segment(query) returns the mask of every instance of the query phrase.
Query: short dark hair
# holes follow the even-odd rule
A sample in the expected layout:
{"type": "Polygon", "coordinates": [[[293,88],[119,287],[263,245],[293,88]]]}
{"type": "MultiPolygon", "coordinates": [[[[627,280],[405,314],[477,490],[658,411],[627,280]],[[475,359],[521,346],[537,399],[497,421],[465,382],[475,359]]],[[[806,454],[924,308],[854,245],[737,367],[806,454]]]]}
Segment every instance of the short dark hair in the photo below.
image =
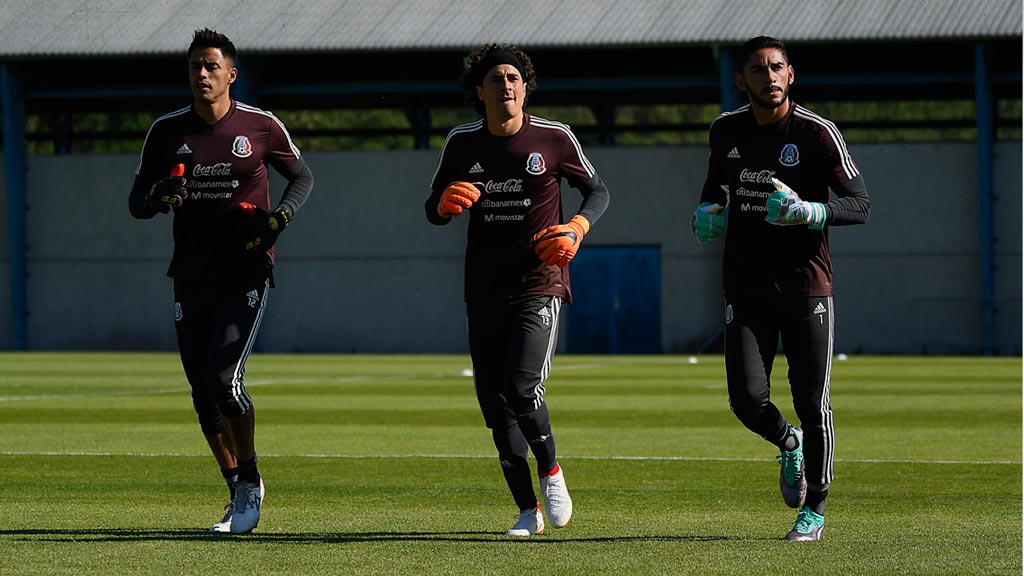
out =
{"type": "Polygon", "coordinates": [[[464,59],[463,73],[460,78],[460,83],[466,102],[483,118],[486,113],[484,105],[477,95],[476,88],[488,70],[480,70],[481,64],[490,53],[498,51],[508,52],[515,56],[523,65],[523,80],[526,91],[524,106],[532,93],[536,90],[537,82],[536,74],[531,60],[527,54],[512,44],[488,44],[476,50],[464,59]]]}
{"type": "Polygon", "coordinates": [[[197,49],[214,48],[219,49],[224,57],[228,58],[233,62],[237,62],[237,52],[235,46],[227,36],[208,28],[204,28],[195,30],[192,41],[188,49],[187,56],[191,57],[193,50],[197,49]]]}
{"type": "Polygon", "coordinates": [[[767,36],[759,36],[750,39],[738,48],[735,61],[735,67],[736,71],[741,73],[744,67],[752,54],[762,49],[777,49],[781,51],[786,62],[789,63],[789,56],[785,44],[780,40],[767,36]]]}

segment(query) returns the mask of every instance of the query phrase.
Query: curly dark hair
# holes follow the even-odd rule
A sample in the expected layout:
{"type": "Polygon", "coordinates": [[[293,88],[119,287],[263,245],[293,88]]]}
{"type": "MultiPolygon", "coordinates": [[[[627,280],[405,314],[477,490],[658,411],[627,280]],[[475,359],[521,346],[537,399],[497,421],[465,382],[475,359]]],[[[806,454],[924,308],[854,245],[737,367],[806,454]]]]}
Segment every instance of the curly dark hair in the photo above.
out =
{"type": "Polygon", "coordinates": [[[482,85],[482,79],[488,70],[480,70],[480,63],[491,53],[497,51],[505,51],[510,53],[520,60],[523,66],[524,81],[526,92],[525,105],[532,93],[536,90],[537,78],[531,59],[527,54],[512,44],[488,44],[474,51],[465,58],[460,82],[466,103],[469,104],[482,118],[486,114],[484,104],[478,97],[476,87],[482,85]]]}

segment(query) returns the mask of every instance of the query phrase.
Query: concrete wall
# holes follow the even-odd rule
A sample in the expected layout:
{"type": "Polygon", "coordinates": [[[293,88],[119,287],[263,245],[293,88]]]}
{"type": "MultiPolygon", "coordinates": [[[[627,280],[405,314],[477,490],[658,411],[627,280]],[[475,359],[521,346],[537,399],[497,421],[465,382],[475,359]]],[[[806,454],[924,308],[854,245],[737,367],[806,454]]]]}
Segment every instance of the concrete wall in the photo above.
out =
{"type": "MultiPolygon", "coordinates": [[[[461,298],[465,221],[440,228],[427,224],[421,211],[438,152],[309,153],[306,158],[318,181],[313,195],[279,243],[278,289],[273,289],[258,348],[268,352],[466,352],[465,323],[461,298]]],[[[869,225],[831,229],[836,285],[837,351],[873,353],[977,353],[980,340],[976,150],[972,143],[852,145],[851,150],[866,179],[874,208],[869,225]]],[[[126,156],[30,157],[28,180],[29,309],[29,349],[175,349],[170,280],[164,276],[171,249],[169,217],[137,222],[127,214],[126,200],[137,158],[126,156]]],[[[662,257],[662,349],[666,352],[693,351],[721,327],[720,243],[699,247],[689,236],[688,221],[704,178],[706,153],[702,147],[589,149],[588,154],[612,192],[612,206],[585,241],[587,245],[660,245],[662,257]]],[[[1000,353],[1021,353],[1021,144],[998,143],[996,169],[998,340],[1000,353]]],[[[7,240],[0,237],[0,348],[11,345],[7,240]]],[[[579,194],[570,189],[564,192],[568,212],[578,206],[579,194]]],[[[6,229],[6,200],[0,206],[6,229]]],[[[275,179],[274,196],[283,184],[275,179]]]]}

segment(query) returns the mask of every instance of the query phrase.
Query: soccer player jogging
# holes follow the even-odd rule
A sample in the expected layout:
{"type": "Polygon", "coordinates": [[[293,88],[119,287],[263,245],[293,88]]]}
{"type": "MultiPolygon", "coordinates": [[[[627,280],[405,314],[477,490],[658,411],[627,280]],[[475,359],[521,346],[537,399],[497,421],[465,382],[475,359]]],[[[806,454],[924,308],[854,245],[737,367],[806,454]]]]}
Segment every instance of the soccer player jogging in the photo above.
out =
{"type": "Polygon", "coordinates": [[[784,43],[766,36],[748,40],[738,51],[736,86],[748,96],[749,104],[718,117],[711,125],[709,168],[698,207],[691,220],[693,235],[703,244],[726,232],[723,262],[725,300],[725,358],[730,409],[745,426],[780,448],[780,488],[786,505],[799,510],[796,521],[786,540],[819,540],[823,534],[825,501],[833,475],[834,428],[829,396],[834,317],[832,275],[828,238],[828,227],[866,223],[871,204],[863,180],[836,125],[790,100],[789,91],[795,77],[784,43]],[[770,376],[780,337],[789,366],[788,380],[800,427],[790,426],[770,399],[770,376]]]}
{"type": "Polygon", "coordinates": [[[265,309],[269,288],[273,285],[274,243],[308,197],[314,179],[282,123],[271,114],[230,98],[230,86],[238,77],[236,48],[226,36],[208,29],[197,30],[187,51],[192,105],[157,118],[147,134],[128,204],[131,215],[142,220],[173,211],[173,255],[167,275],[173,278],[174,317],[179,353],[200,427],[228,485],[231,498],[223,518],[211,527],[210,532],[247,533],[258,525],[265,488],[258,471],[254,440],[254,405],[244,386],[245,363],[253,347],[265,309]],[[270,210],[267,166],[271,166],[288,180],[280,202],[270,210]]]}
{"type": "Polygon", "coordinates": [[[557,341],[559,313],[562,302],[571,302],[568,266],[590,228],[604,212],[609,202],[609,193],[568,126],[524,113],[523,107],[537,86],[532,60],[515,46],[490,44],[469,54],[461,80],[463,92],[482,119],[452,129],[444,144],[425,207],[428,221],[443,226],[465,211],[470,212],[465,263],[465,294],[469,343],[476,393],[486,426],[490,429],[507,485],[520,512],[509,536],[528,536],[544,532],[544,519],[534,488],[528,457],[531,451],[535,457],[548,521],[557,528],[565,527],[572,515],[572,502],[558,461],[544,391],[557,341]],[[560,181],[564,179],[584,196],[578,213],[563,225],[560,181]]]}

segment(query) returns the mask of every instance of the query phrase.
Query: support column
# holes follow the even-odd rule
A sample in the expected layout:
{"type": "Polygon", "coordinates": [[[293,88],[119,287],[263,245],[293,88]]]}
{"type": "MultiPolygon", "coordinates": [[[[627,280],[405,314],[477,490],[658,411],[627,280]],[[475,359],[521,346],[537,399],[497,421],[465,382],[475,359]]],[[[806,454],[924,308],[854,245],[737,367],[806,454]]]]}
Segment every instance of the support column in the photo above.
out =
{"type": "Polygon", "coordinates": [[[975,94],[977,134],[979,222],[979,264],[980,268],[982,352],[985,356],[993,356],[995,345],[995,239],[993,202],[994,198],[994,160],[995,118],[992,86],[986,60],[985,45],[979,42],[974,47],[975,75],[975,94]]]}
{"type": "Polygon", "coordinates": [[[11,320],[11,350],[27,350],[27,253],[26,230],[26,167],[25,134],[26,115],[24,94],[17,71],[8,63],[0,63],[0,112],[3,124],[3,145],[4,179],[7,202],[7,211],[11,320]]]}
{"type": "Polygon", "coordinates": [[[413,144],[415,149],[422,150],[429,148],[431,116],[430,108],[424,107],[413,107],[404,109],[405,116],[408,119],[413,130],[413,144]]]}
{"type": "Polygon", "coordinates": [[[738,93],[734,85],[733,80],[734,72],[732,58],[732,51],[728,48],[716,47],[719,72],[720,104],[722,112],[734,110],[740,106],[740,101],[738,97],[738,93]]]}

